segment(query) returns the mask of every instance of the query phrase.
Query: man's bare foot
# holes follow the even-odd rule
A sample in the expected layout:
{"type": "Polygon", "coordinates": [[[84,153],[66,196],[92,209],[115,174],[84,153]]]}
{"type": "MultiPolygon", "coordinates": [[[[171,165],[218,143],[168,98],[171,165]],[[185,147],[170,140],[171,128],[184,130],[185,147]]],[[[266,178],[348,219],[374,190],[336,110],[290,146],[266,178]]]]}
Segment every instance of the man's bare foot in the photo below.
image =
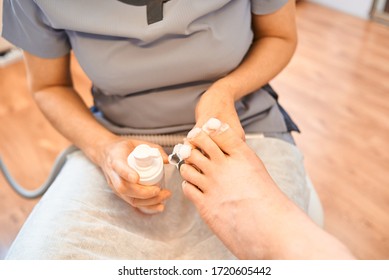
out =
{"type": "MultiPolygon", "coordinates": [[[[197,129],[195,133],[189,133],[189,143],[197,148],[193,150],[180,169],[181,174],[185,180],[183,184],[183,192],[196,206],[203,219],[229,248],[245,246],[239,243],[254,239],[266,240],[266,235],[260,236],[256,235],[248,239],[244,236],[251,232],[264,232],[261,228],[267,228],[263,225],[260,225],[261,221],[265,222],[265,219],[258,220],[257,215],[251,212],[251,208],[264,207],[264,217],[271,212],[275,215],[282,209],[287,210],[289,202],[273,181],[262,162],[243,140],[234,133],[232,129],[225,126],[223,129],[215,129],[208,131],[209,135],[203,131],[197,129]],[[279,201],[285,202],[279,206],[279,201]]],[[[266,256],[266,241],[264,245],[257,254],[266,256]]]]}
{"type": "Polygon", "coordinates": [[[287,259],[330,259],[353,258],[348,249],[335,238],[318,227],[309,219],[307,215],[285,196],[271,178],[262,162],[240,137],[225,125],[212,121],[210,126],[200,129],[195,129],[187,135],[189,143],[195,148],[180,169],[181,174],[184,179],[183,192],[196,206],[202,218],[215,233],[238,258],[249,259],[270,259],[274,258],[287,259]]]}

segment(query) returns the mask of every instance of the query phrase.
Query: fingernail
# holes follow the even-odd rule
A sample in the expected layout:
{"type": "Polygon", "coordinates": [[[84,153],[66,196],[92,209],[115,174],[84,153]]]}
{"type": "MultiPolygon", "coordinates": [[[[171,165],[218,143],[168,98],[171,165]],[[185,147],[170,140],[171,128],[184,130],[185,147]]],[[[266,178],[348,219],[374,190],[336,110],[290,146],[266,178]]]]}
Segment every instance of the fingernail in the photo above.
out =
{"type": "Polygon", "coordinates": [[[168,199],[172,196],[172,193],[170,192],[168,192],[163,200],[164,201],[168,199]]]}
{"type": "Polygon", "coordinates": [[[162,212],[163,212],[165,208],[164,204],[160,204],[157,208],[157,211],[162,212]]]}
{"type": "Polygon", "coordinates": [[[197,127],[194,128],[190,131],[189,131],[187,135],[187,139],[191,139],[194,138],[201,132],[201,128],[197,127]]]}

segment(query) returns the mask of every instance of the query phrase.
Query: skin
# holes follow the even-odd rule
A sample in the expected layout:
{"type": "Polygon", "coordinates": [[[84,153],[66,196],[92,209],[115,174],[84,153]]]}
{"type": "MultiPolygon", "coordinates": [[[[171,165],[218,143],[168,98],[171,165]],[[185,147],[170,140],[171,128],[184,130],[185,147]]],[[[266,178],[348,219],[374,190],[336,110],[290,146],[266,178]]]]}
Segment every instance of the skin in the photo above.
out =
{"type": "Polygon", "coordinates": [[[274,13],[267,15],[253,15],[252,20],[252,26],[254,34],[254,39],[249,51],[242,63],[233,71],[223,78],[217,81],[204,93],[199,102],[196,109],[197,127],[201,127],[209,118],[214,117],[228,124],[244,139],[244,131],[241,125],[234,106],[234,102],[246,95],[254,91],[259,89],[277,75],[288,63],[292,57],[296,48],[297,42],[297,31],[295,19],[295,0],[290,0],[286,5],[274,13]]]}
{"type": "Polygon", "coordinates": [[[91,161],[100,166],[109,185],[119,197],[135,207],[145,207],[151,210],[163,211],[164,207],[162,203],[172,194],[167,190],[161,190],[156,186],[143,186],[139,184],[139,175],[129,167],[126,161],[127,157],[136,146],[143,143],[159,148],[166,163],[168,157],[161,147],[154,144],[118,136],[108,131],[97,122],[78,94],[74,89],[70,73],[70,55],[55,59],[44,59],[25,53],[25,58],[28,76],[29,86],[39,107],[46,117],[57,130],[82,150],[91,161]]]}
{"type": "MultiPolygon", "coordinates": [[[[33,96],[37,104],[45,116],[58,131],[83,151],[88,158],[102,169],[108,183],[118,196],[135,207],[148,207],[152,210],[164,211],[162,202],[172,194],[167,190],[160,190],[157,186],[146,187],[139,185],[139,178],[135,171],[128,167],[126,160],[129,153],[142,142],[114,135],[99,124],[91,114],[74,88],[71,78],[70,69],[70,55],[52,59],[44,59],[25,52],[25,58],[30,88],[33,96]]],[[[244,133],[235,110],[234,102],[244,96],[261,87],[280,72],[287,64],[291,58],[295,49],[297,40],[295,21],[295,3],[291,0],[280,10],[270,15],[260,16],[253,16],[254,41],[246,57],[238,67],[228,75],[217,81],[203,94],[196,107],[196,125],[200,126],[211,117],[216,117],[229,124],[244,139],[244,133]]],[[[166,161],[167,156],[160,146],[152,145],[159,148],[166,161]]]]}
{"type": "Polygon", "coordinates": [[[313,223],[310,218],[284,195],[273,181],[262,162],[234,130],[230,128],[224,132],[207,134],[203,132],[188,140],[196,149],[192,151],[191,155],[180,168],[181,175],[184,179],[183,188],[184,195],[193,202],[202,218],[227,247],[240,259],[353,259],[354,257],[343,244],[313,223]]]}

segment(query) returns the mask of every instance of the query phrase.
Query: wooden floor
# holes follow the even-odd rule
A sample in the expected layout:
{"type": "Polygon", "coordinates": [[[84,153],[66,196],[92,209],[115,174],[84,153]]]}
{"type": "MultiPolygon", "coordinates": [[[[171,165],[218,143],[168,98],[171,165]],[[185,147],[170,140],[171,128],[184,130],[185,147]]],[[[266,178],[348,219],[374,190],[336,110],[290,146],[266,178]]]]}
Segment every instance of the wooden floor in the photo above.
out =
{"type": "MultiPolygon", "coordinates": [[[[273,81],[273,86],[281,95],[281,102],[291,114],[302,130],[302,134],[296,136],[297,143],[305,155],[307,169],[321,198],[325,212],[325,228],[341,240],[361,259],[389,259],[389,69],[389,27],[350,16],[313,4],[303,3],[298,6],[298,25],[300,33],[300,42],[296,55],[286,70],[273,81]]],[[[44,181],[56,156],[68,143],[50,127],[28,95],[24,68],[22,62],[0,69],[0,154],[19,182],[33,189],[44,181]]],[[[4,255],[25,219],[37,201],[28,201],[14,194],[0,175],[0,258],[4,255]]],[[[77,86],[87,103],[91,104],[89,93],[90,85],[77,65],[73,65],[77,86]]]]}

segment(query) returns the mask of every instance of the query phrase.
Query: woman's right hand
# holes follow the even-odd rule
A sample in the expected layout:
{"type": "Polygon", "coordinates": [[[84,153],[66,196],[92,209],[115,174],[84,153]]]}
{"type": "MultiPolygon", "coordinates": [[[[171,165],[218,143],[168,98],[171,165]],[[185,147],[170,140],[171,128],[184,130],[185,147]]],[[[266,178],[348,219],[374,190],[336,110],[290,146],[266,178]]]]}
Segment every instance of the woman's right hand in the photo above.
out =
{"type": "Polygon", "coordinates": [[[135,147],[141,144],[145,144],[159,149],[164,159],[164,162],[167,162],[167,155],[161,147],[152,143],[151,143],[118,136],[99,149],[99,159],[97,163],[101,168],[109,185],[119,197],[134,207],[139,208],[145,208],[149,210],[162,212],[164,209],[163,201],[171,196],[171,192],[166,189],[161,189],[157,186],[145,186],[139,184],[139,174],[128,165],[127,160],[128,155],[132,152],[135,147]]]}
{"type": "Polygon", "coordinates": [[[109,185],[119,197],[135,207],[148,208],[152,211],[163,211],[164,207],[162,202],[170,196],[170,192],[166,190],[161,190],[156,186],[143,186],[139,184],[139,175],[127,165],[127,157],[137,145],[144,143],[160,149],[166,163],[167,156],[160,146],[153,144],[122,137],[113,134],[100,124],[91,113],[89,109],[74,88],[71,77],[70,66],[70,53],[58,58],[46,59],[24,52],[24,56],[26,63],[30,89],[39,108],[54,127],[71,142],[82,150],[91,161],[101,167],[109,185]]]}

